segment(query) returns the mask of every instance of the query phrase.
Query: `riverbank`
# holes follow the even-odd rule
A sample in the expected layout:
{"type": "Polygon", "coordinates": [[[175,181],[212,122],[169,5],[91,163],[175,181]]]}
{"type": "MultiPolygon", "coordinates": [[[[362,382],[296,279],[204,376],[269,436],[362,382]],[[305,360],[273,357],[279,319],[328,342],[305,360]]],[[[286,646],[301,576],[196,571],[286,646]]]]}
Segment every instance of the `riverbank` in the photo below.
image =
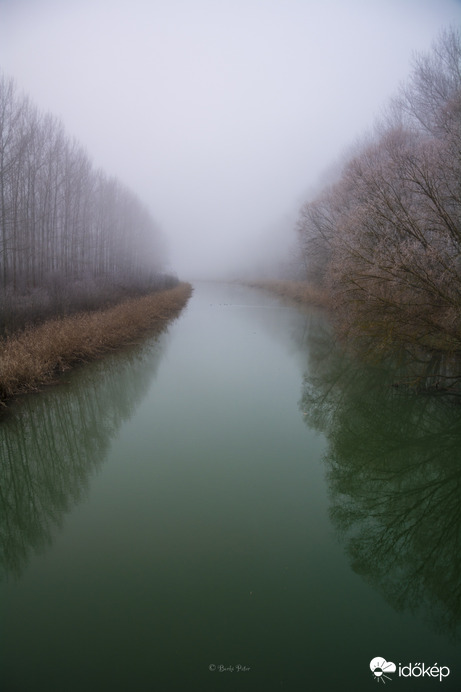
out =
{"type": "Polygon", "coordinates": [[[54,379],[56,375],[76,364],[94,359],[106,352],[131,343],[146,333],[160,334],[170,321],[177,317],[192,293],[191,284],[181,283],[174,288],[138,298],[129,299],[109,309],[49,320],[39,326],[28,328],[20,333],[7,337],[0,342],[0,403],[5,406],[5,401],[19,394],[35,390],[54,379]]]}
{"type": "Polygon", "coordinates": [[[267,281],[253,281],[247,285],[270,291],[282,297],[296,302],[302,305],[310,305],[328,310],[337,335],[349,352],[353,352],[368,361],[376,362],[386,355],[398,356],[402,369],[401,377],[392,386],[426,394],[449,395],[458,399],[461,395],[460,354],[448,341],[439,341],[431,347],[424,343],[415,345],[410,338],[390,340],[387,334],[376,334],[374,339],[355,333],[352,339],[350,334],[346,336],[331,300],[327,294],[305,282],[282,280],[271,280],[267,281]]]}
{"type": "Polygon", "coordinates": [[[247,282],[249,286],[268,290],[282,297],[293,300],[301,304],[312,305],[324,308],[328,306],[328,299],[326,293],[306,282],[285,280],[262,280],[258,281],[247,282]]]}

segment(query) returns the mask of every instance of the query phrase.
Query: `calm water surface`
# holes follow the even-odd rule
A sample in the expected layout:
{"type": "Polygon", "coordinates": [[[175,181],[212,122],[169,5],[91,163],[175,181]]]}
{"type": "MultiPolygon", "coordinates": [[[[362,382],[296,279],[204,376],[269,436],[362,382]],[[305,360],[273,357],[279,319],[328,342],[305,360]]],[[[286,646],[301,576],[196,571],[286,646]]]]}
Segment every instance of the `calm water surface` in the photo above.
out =
{"type": "Polygon", "coordinates": [[[165,335],[71,373],[61,385],[21,401],[0,424],[1,598],[1,689],[10,692],[261,690],[371,690],[385,679],[374,676],[368,664],[376,655],[406,667],[410,662],[450,667],[447,679],[392,677],[391,689],[461,689],[460,624],[461,429],[459,407],[431,397],[411,397],[390,386],[390,373],[383,368],[357,367],[334,347],[328,327],[316,312],[303,312],[261,292],[240,286],[197,284],[190,304],[165,335]]]}

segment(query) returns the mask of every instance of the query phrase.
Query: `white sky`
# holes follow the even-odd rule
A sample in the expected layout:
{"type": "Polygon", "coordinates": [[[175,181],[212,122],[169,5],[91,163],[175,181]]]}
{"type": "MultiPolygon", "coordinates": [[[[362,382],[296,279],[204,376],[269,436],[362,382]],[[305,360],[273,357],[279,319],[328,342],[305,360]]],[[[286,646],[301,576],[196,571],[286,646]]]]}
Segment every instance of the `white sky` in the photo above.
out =
{"type": "Polygon", "coordinates": [[[0,69],[23,89],[41,109],[54,113],[87,150],[94,163],[129,186],[148,205],[170,243],[171,266],[183,279],[237,268],[251,257],[276,252],[281,232],[286,234],[309,190],[349,145],[372,125],[375,118],[409,73],[413,51],[428,50],[442,28],[461,22],[461,0],[0,0],[0,69]]]}

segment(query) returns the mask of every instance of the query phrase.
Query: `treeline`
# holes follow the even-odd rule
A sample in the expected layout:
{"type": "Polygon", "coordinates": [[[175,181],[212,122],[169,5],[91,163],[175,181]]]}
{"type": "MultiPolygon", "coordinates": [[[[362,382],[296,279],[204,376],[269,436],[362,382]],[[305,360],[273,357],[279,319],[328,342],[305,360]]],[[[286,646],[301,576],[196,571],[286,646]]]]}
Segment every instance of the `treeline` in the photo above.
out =
{"type": "Polygon", "coordinates": [[[18,92],[13,80],[0,75],[0,326],[10,328],[53,314],[98,307],[126,296],[172,285],[173,279],[162,276],[165,254],[162,238],[150,213],[132,192],[115,179],[96,169],[80,144],[67,135],[61,122],[49,114],[41,113],[26,96],[18,92]]]}
{"type": "Polygon", "coordinates": [[[371,337],[382,348],[397,344],[425,349],[461,354],[461,45],[459,31],[450,28],[442,33],[430,53],[416,57],[411,75],[372,134],[358,146],[345,163],[336,181],[323,190],[319,196],[302,207],[297,228],[304,278],[326,293],[343,336],[351,338],[360,335],[371,337]]]}

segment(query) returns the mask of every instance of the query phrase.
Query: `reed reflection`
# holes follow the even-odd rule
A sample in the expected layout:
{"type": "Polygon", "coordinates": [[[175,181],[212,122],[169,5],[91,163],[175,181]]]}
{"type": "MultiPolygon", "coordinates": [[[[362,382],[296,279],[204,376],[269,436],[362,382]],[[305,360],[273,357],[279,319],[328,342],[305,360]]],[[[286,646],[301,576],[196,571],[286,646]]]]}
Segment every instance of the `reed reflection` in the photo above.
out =
{"type": "Polygon", "coordinates": [[[56,387],[23,399],[0,421],[0,514],[2,518],[0,532],[0,566],[4,574],[19,577],[32,551],[41,551],[51,543],[54,530],[60,526],[64,515],[84,496],[92,473],[103,462],[112,440],[122,423],[129,418],[146,393],[155,374],[167,334],[162,335],[158,341],[131,348],[90,364],[72,373],[56,387]]]}
{"type": "Polygon", "coordinates": [[[418,394],[396,387],[401,369],[398,365],[365,366],[353,360],[336,348],[326,327],[323,332],[318,330],[310,339],[309,373],[304,379],[301,405],[307,424],[323,432],[330,443],[326,457],[331,497],[331,516],[346,545],[353,569],[382,591],[393,607],[422,613],[432,626],[457,638],[460,633],[461,601],[461,410],[457,398],[418,394]]]}

